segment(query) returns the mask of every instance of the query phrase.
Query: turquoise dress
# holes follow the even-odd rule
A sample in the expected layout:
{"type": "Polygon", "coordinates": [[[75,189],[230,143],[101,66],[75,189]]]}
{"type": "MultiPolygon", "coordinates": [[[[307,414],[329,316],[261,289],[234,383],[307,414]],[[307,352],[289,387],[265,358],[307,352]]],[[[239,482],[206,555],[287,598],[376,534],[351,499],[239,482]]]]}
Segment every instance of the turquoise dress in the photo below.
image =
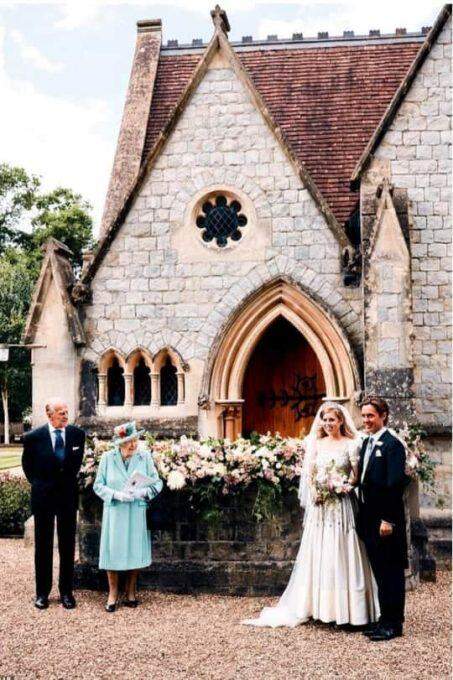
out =
{"type": "Polygon", "coordinates": [[[102,454],[93,488],[95,492],[104,502],[103,509],[99,564],[99,568],[114,571],[123,571],[142,568],[151,565],[151,536],[146,524],[146,500],[139,499],[129,502],[119,501],[113,498],[114,492],[122,490],[129,477],[135,471],[145,474],[154,480],[148,489],[148,499],[154,498],[161,491],[163,484],[157,473],[150,451],[138,451],[125,463],[118,448],[102,454]]]}

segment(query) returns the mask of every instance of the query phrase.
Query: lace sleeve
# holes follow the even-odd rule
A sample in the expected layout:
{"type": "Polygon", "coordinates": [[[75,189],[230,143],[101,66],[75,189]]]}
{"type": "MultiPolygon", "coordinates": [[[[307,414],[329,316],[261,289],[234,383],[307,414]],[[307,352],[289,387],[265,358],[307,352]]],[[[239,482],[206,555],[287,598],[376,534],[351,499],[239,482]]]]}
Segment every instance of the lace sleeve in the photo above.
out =
{"type": "Polygon", "coordinates": [[[311,498],[311,479],[316,459],[316,442],[315,438],[307,437],[304,442],[305,448],[305,454],[300,479],[298,495],[300,501],[300,505],[305,508],[308,506],[311,498]]]}
{"type": "Polygon", "coordinates": [[[360,455],[361,443],[362,443],[360,438],[352,440],[351,441],[348,447],[348,453],[350,465],[354,467],[358,465],[360,455]]]}

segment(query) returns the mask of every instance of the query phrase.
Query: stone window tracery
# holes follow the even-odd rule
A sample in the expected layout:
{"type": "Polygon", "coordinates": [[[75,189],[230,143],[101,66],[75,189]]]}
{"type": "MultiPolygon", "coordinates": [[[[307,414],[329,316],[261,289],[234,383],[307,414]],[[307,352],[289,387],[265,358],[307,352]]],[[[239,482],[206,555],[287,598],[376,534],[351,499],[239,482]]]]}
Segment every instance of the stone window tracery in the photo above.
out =
{"type": "Polygon", "coordinates": [[[185,400],[185,372],[188,368],[177,351],[170,347],[164,347],[153,357],[146,348],[137,348],[130,353],[126,359],[121,352],[111,348],[104,353],[100,359],[98,373],[98,397],[97,402],[100,408],[124,406],[126,410],[135,407],[149,407],[154,410],[163,407],[181,405],[185,400]]]}
{"type": "Polygon", "coordinates": [[[206,243],[215,242],[219,248],[224,248],[228,243],[229,238],[234,242],[240,241],[243,235],[242,230],[248,223],[247,217],[242,211],[242,205],[236,198],[220,193],[210,197],[203,201],[197,213],[196,224],[201,231],[202,240],[206,243]]]}

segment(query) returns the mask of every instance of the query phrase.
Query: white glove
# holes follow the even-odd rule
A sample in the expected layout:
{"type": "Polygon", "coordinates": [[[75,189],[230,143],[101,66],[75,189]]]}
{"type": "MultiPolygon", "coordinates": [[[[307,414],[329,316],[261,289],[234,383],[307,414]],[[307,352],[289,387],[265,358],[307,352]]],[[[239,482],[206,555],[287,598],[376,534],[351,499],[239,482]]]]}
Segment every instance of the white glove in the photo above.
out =
{"type": "Polygon", "coordinates": [[[148,497],[148,487],[141,487],[143,488],[139,488],[133,489],[132,494],[134,499],[143,499],[148,497]]]}
{"type": "Polygon", "coordinates": [[[130,493],[121,491],[114,491],[113,498],[116,500],[123,502],[129,502],[133,501],[133,497],[130,493]]]}

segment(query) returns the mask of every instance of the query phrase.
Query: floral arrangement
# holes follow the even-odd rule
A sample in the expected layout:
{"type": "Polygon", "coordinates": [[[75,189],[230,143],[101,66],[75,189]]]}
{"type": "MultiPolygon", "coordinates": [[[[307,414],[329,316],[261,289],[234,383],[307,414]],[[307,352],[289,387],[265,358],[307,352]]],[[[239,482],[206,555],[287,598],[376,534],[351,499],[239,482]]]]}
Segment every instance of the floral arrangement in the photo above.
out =
{"type": "Polygon", "coordinates": [[[406,474],[413,479],[418,479],[423,485],[428,492],[434,492],[435,482],[435,470],[436,464],[431,458],[423,442],[423,438],[427,434],[420,425],[409,425],[405,422],[403,426],[397,433],[406,446],[406,474]]]}
{"type": "MultiPolygon", "coordinates": [[[[144,445],[151,450],[158,473],[172,492],[188,491],[193,508],[203,508],[212,520],[219,516],[219,503],[221,498],[252,488],[256,492],[253,513],[256,520],[274,516],[278,509],[284,491],[297,491],[304,451],[302,440],[267,434],[262,436],[254,435],[249,439],[240,438],[232,442],[226,439],[208,439],[200,441],[183,436],[178,440],[156,440],[148,436],[144,445]]],[[[79,474],[82,488],[90,487],[94,481],[98,464],[102,453],[110,448],[111,444],[94,438],[87,443],[83,465],[79,474]]]]}
{"type": "Polygon", "coordinates": [[[284,439],[278,435],[272,436],[268,434],[250,439],[239,438],[233,442],[228,440],[210,439],[199,441],[182,436],[179,441],[155,441],[150,438],[149,443],[158,472],[171,490],[178,490],[206,479],[217,482],[221,485],[222,494],[226,495],[239,486],[247,486],[257,478],[274,485],[292,481],[299,476],[304,452],[302,441],[298,439],[284,439]]]}
{"type": "Polygon", "coordinates": [[[320,505],[335,501],[346,494],[351,492],[353,488],[349,481],[349,475],[332,460],[328,465],[318,466],[314,465],[311,482],[313,500],[315,504],[320,505]]]}
{"type": "MultiPolygon", "coordinates": [[[[275,516],[281,506],[284,496],[296,493],[304,454],[304,440],[292,438],[284,438],[277,434],[260,435],[253,433],[249,439],[239,438],[234,441],[212,438],[200,441],[182,436],[179,440],[156,440],[149,435],[140,445],[150,449],[159,474],[170,491],[188,493],[191,506],[201,512],[205,518],[214,521],[220,519],[222,498],[241,493],[250,488],[256,494],[252,514],[257,521],[275,516]]],[[[422,482],[425,487],[433,489],[435,464],[431,459],[422,442],[423,432],[420,427],[405,425],[397,434],[406,443],[407,457],[406,473],[422,482]]],[[[101,455],[112,446],[111,442],[101,440],[95,436],[87,441],[84,460],[80,473],[80,482],[82,489],[88,489],[93,484],[101,455]]],[[[319,476],[315,481],[320,502],[326,502],[347,491],[347,481],[341,471],[332,466],[325,478],[324,472],[318,471],[319,476]]]]}

